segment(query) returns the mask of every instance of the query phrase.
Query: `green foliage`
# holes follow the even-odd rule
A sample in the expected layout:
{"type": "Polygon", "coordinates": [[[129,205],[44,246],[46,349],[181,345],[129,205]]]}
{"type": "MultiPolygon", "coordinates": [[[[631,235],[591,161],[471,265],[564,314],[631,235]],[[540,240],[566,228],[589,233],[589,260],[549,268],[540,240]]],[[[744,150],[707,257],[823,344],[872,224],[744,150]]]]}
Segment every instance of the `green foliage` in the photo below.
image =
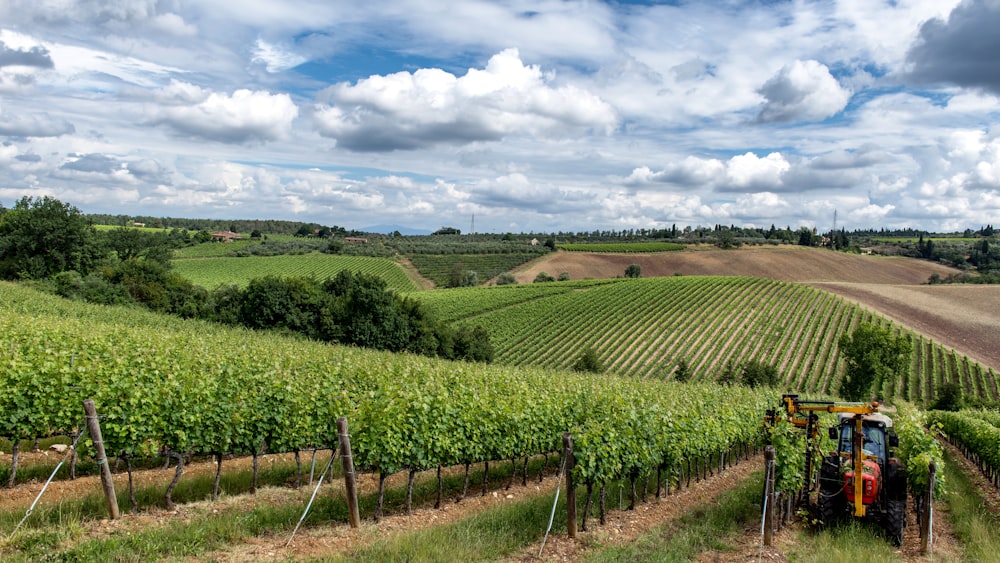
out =
{"type": "MultiPolygon", "coordinates": [[[[416,287],[397,263],[384,258],[311,253],[299,256],[287,255],[266,257],[224,258],[177,260],[173,262],[174,270],[197,285],[210,289],[223,285],[236,285],[244,287],[253,279],[270,275],[282,277],[296,276],[323,279],[337,275],[341,270],[377,276],[386,280],[389,287],[402,292],[414,291],[416,287]]],[[[208,246],[222,246],[235,243],[212,243],[208,246]]]]}
{"type": "Polygon", "coordinates": [[[105,249],[101,246],[95,229],[76,207],[47,196],[37,199],[26,196],[16,202],[14,207],[0,215],[0,279],[44,279],[61,272],[76,271],[85,276],[97,267],[106,254],[105,249]]]}
{"type": "Polygon", "coordinates": [[[667,252],[683,250],[687,247],[681,244],[666,242],[622,242],[620,243],[567,243],[559,244],[558,248],[562,250],[573,252],[614,253],[636,253],[667,252]]]}
{"type": "Polygon", "coordinates": [[[532,283],[545,283],[552,282],[556,281],[554,277],[543,271],[538,273],[534,279],[532,283]]]}
{"type": "Polygon", "coordinates": [[[408,255],[409,260],[421,275],[431,280],[439,287],[466,287],[468,282],[466,272],[472,271],[477,273],[477,283],[493,278],[521,265],[538,256],[538,253],[522,252],[486,252],[477,254],[463,253],[435,254],[417,253],[408,255]]]}
{"type": "Polygon", "coordinates": [[[751,388],[764,387],[775,387],[780,380],[777,368],[776,367],[757,360],[751,360],[743,363],[740,369],[740,382],[745,385],[751,388]]]}
{"type": "Polygon", "coordinates": [[[766,395],[752,390],[701,384],[695,387],[617,377],[460,363],[314,343],[126,309],[97,307],[67,301],[10,284],[0,284],[0,300],[6,305],[0,323],[0,435],[19,437],[66,433],[79,423],[81,398],[94,397],[101,415],[105,444],[113,454],[152,455],[162,447],[194,454],[256,451],[262,438],[271,452],[336,443],[335,418],[350,415],[356,467],[390,474],[406,468],[421,469],[487,460],[508,459],[557,450],[562,431],[574,428],[579,481],[603,482],[717,454],[739,443],[755,442],[766,395]],[[705,413],[711,409],[714,425],[705,427],[705,413]]]}
{"type": "Polygon", "coordinates": [[[624,274],[626,278],[637,278],[641,277],[641,265],[633,263],[626,267],[624,274]]]}
{"type": "Polygon", "coordinates": [[[557,281],[569,281],[570,279],[570,274],[567,272],[561,272],[558,277],[557,281]]]}
{"type": "MultiPolygon", "coordinates": [[[[784,390],[829,394],[837,390],[845,365],[838,357],[837,342],[842,332],[860,321],[890,326],[885,320],[833,294],[809,286],[755,278],[686,276],[661,278],[582,280],[548,284],[438,290],[410,293],[433,309],[442,321],[473,320],[487,328],[496,349],[496,362],[511,365],[535,365],[563,369],[571,369],[584,345],[600,349],[607,368],[620,374],[659,379],[672,372],[675,359],[687,358],[693,380],[718,380],[727,361],[731,360],[735,370],[749,360],[782,367],[778,383],[784,390]]],[[[924,360],[907,366],[906,377],[882,386],[889,392],[918,401],[941,381],[972,379],[969,397],[989,398],[997,383],[997,373],[967,358],[957,357],[955,361],[929,361],[930,356],[951,355],[933,341],[923,337],[910,343],[924,360]]]]}
{"type": "Polygon", "coordinates": [[[949,382],[940,386],[938,390],[937,399],[930,408],[933,410],[958,411],[962,409],[964,405],[962,388],[960,384],[955,382],[949,382]]]}
{"type": "Polygon", "coordinates": [[[516,277],[510,273],[503,273],[498,276],[495,284],[499,286],[502,285],[516,285],[517,283],[516,277]]]}
{"type": "Polygon", "coordinates": [[[908,486],[915,496],[925,495],[929,484],[929,464],[933,461],[937,466],[935,482],[933,486],[935,498],[943,494],[945,485],[944,456],[943,449],[933,434],[939,427],[926,413],[905,402],[898,402],[897,412],[893,417],[895,431],[899,437],[899,447],[895,453],[906,469],[908,486]]]}
{"type": "Polygon", "coordinates": [[[840,395],[850,401],[868,400],[873,390],[881,397],[883,384],[894,385],[896,377],[903,373],[909,365],[912,349],[908,335],[894,335],[890,329],[867,322],[862,322],[851,334],[843,333],[838,343],[840,353],[846,364],[846,372],[840,386],[840,395]]]}
{"type": "Polygon", "coordinates": [[[574,365],[573,370],[581,372],[600,373],[604,371],[605,369],[597,353],[593,348],[587,346],[583,351],[574,365]]]}
{"type": "Polygon", "coordinates": [[[691,377],[691,371],[686,359],[682,358],[677,361],[674,370],[673,377],[676,382],[687,382],[691,377]]]}
{"type": "Polygon", "coordinates": [[[930,413],[929,420],[932,425],[938,425],[940,429],[950,440],[959,445],[976,460],[979,468],[988,474],[996,474],[1000,469],[1000,428],[991,423],[989,415],[984,417],[982,411],[967,411],[958,412],[934,411],[930,413]]]}

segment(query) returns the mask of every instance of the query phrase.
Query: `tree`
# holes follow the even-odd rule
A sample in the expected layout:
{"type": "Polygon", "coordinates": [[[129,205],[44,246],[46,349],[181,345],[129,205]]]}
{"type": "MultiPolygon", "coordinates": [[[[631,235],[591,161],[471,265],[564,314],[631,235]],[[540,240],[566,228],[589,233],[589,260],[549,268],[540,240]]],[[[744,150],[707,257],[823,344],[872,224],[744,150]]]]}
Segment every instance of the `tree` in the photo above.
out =
{"type": "Polygon", "coordinates": [[[543,271],[538,273],[534,279],[534,283],[540,283],[551,282],[555,281],[555,278],[543,271]]]}
{"type": "Polygon", "coordinates": [[[641,265],[633,263],[626,268],[624,274],[626,278],[637,278],[641,277],[641,265]]]}
{"type": "Polygon", "coordinates": [[[963,407],[963,395],[961,385],[957,383],[946,383],[939,388],[936,401],[932,404],[931,410],[960,411],[963,407]]]}
{"type": "Polygon", "coordinates": [[[683,359],[678,360],[674,372],[674,379],[679,382],[686,382],[690,379],[691,375],[690,369],[688,364],[686,360],[682,358],[683,359]]]}
{"type": "Polygon", "coordinates": [[[64,271],[76,271],[84,276],[94,269],[106,255],[94,228],[76,207],[47,196],[37,199],[25,196],[11,209],[0,215],[0,277],[7,279],[43,279],[64,271]]]}
{"type": "Polygon", "coordinates": [[[517,284],[516,277],[512,273],[506,272],[499,275],[496,281],[496,285],[508,285],[517,284]]]}
{"type": "Polygon", "coordinates": [[[742,384],[751,388],[764,387],[774,387],[779,380],[777,367],[755,360],[749,360],[742,365],[740,378],[742,384]]]}
{"type": "Polygon", "coordinates": [[[729,249],[740,246],[736,240],[734,232],[728,228],[718,231],[716,245],[721,249],[729,249]]]}
{"type": "Polygon", "coordinates": [[[565,271],[560,273],[558,277],[558,281],[569,281],[570,279],[570,273],[565,271]]]}
{"type": "Polygon", "coordinates": [[[862,322],[851,334],[844,332],[838,343],[840,353],[846,364],[846,370],[839,391],[842,397],[850,401],[868,400],[873,391],[881,397],[883,385],[888,384],[890,388],[896,377],[908,367],[912,351],[909,337],[905,335],[894,336],[891,330],[869,322],[862,322]]]}
{"type": "Polygon", "coordinates": [[[605,369],[596,352],[594,349],[588,346],[583,351],[573,367],[574,370],[582,372],[601,373],[605,369]]]}
{"type": "Polygon", "coordinates": [[[443,227],[432,233],[434,235],[460,235],[461,231],[458,229],[453,227],[443,227]]]}

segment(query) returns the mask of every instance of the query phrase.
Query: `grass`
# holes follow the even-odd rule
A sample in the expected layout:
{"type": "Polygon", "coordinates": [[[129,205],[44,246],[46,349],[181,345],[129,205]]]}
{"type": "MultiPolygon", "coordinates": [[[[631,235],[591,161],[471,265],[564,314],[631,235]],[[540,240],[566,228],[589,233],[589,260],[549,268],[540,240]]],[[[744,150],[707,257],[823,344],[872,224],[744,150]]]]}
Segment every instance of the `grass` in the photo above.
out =
{"type": "MultiPolygon", "coordinates": [[[[289,534],[301,515],[312,489],[304,486],[300,491],[241,498],[236,502],[181,505],[184,518],[168,518],[144,527],[97,534],[86,530],[106,515],[104,499],[98,492],[79,499],[60,500],[55,504],[40,505],[19,532],[13,538],[6,538],[24,515],[23,511],[0,512],[0,559],[7,561],[32,561],[47,558],[74,561],[144,561],[163,558],[200,557],[257,536],[289,534]]],[[[361,549],[350,559],[386,560],[381,554],[397,551],[402,555],[388,559],[404,558],[406,553],[438,553],[443,555],[431,559],[450,559],[450,553],[478,553],[487,548],[493,552],[507,551],[540,538],[545,528],[536,521],[544,515],[546,525],[549,511],[538,509],[537,503],[546,504],[544,500],[533,499],[499,511],[489,510],[466,522],[427,531],[432,536],[397,539],[361,549]],[[460,540],[463,546],[450,545],[460,540]]],[[[305,524],[347,524],[348,512],[338,483],[334,483],[334,493],[318,494],[305,524]]],[[[173,495],[178,503],[209,499],[214,475],[183,477],[173,495]]],[[[288,460],[261,471],[261,486],[283,486],[294,476],[295,464],[288,460]]],[[[414,486],[414,506],[430,506],[437,495],[437,484],[432,472],[427,472],[414,486]]],[[[223,473],[222,489],[230,496],[247,492],[251,477],[249,469],[223,473]]],[[[386,489],[384,510],[389,514],[402,512],[407,488],[401,486],[386,489]]],[[[163,486],[141,488],[137,493],[140,507],[162,506],[163,486]]],[[[499,463],[491,467],[490,482],[493,489],[504,486],[510,477],[510,464],[499,463]]],[[[459,472],[444,479],[444,493],[448,503],[461,490],[463,475],[459,472]]],[[[371,518],[377,502],[375,493],[360,495],[359,502],[362,518],[371,518]]],[[[472,470],[469,497],[481,494],[482,470],[472,470]]],[[[529,463],[529,486],[540,470],[542,461],[540,456],[529,463]]],[[[127,493],[119,487],[118,498],[123,514],[127,513],[127,493]]],[[[551,509],[551,495],[543,495],[548,504],[551,509]]]]}
{"type": "MultiPolygon", "coordinates": [[[[553,494],[546,494],[525,501],[507,504],[488,509],[463,520],[445,525],[404,533],[381,540],[351,552],[344,560],[365,562],[398,561],[492,561],[500,559],[541,539],[547,526],[553,502],[553,494]]],[[[565,532],[566,524],[565,497],[561,497],[553,529],[565,532]]]]}
{"type": "Polygon", "coordinates": [[[945,497],[949,509],[953,532],[960,540],[964,553],[964,561],[985,561],[994,560],[1000,553],[1000,515],[992,514],[985,506],[976,488],[969,479],[953,462],[952,458],[946,449],[945,456],[945,480],[948,485],[945,497]]]}
{"type": "Polygon", "coordinates": [[[703,505],[685,514],[677,521],[664,524],[640,537],[629,545],[600,548],[591,554],[586,560],[596,562],[625,561],[689,561],[702,552],[710,550],[730,551],[734,548],[729,543],[732,537],[742,534],[745,527],[760,520],[759,500],[762,472],[755,472],[741,485],[722,494],[716,503],[703,505]]]}
{"type": "Polygon", "coordinates": [[[852,519],[840,525],[814,533],[803,530],[795,543],[801,548],[789,550],[786,554],[791,562],[800,563],[826,563],[832,561],[849,561],[853,563],[882,563],[899,559],[895,549],[887,540],[879,527],[871,523],[861,522],[852,519]]]}

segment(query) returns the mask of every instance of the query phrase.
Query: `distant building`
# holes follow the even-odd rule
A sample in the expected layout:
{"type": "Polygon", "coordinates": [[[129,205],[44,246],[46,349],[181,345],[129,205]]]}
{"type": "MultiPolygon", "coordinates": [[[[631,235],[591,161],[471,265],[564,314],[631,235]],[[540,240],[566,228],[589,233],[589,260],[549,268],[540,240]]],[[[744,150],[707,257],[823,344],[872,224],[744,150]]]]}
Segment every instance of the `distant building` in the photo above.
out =
{"type": "Polygon", "coordinates": [[[532,238],[534,239],[531,239],[530,243],[532,246],[536,246],[540,243],[539,242],[537,238],[532,238]]]}
{"type": "Polygon", "coordinates": [[[221,231],[219,232],[211,233],[211,240],[219,242],[230,242],[242,239],[242,235],[238,233],[230,231],[221,231]]]}

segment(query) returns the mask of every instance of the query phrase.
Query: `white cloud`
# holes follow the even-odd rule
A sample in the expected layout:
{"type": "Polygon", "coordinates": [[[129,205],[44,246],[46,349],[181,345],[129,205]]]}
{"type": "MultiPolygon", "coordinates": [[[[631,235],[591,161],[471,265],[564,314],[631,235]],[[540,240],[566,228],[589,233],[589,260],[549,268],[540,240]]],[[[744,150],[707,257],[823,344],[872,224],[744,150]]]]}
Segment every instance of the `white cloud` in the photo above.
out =
{"type": "Polygon", "coordinates": [[[211,92],[189,84],[175,82],[158,92],[158,98],[162,101],[171,103],[149,109],[149,122],[166,126],[178,135],[228,143],[257,143],[285,139],[290,135],[292,121],[298,116],[298,109],[288,94],[272,94],[265,91],[237,90],[231,94],[211,92]]]}
{"type": "Polygon", "coordinates": [[[781,153],[774,152],[761,159],[756,154],[749,152],[742,155],[733,156],[728,162],[726,173],[727,185],[724,189],[731,190],[760,189],[766,190],[780,187],[782,183],[782,175],[790,169],[790,164],[781,153]]]}
{"type": "Polygon", "coordinates": [[[618,122],[613,108],[599,98],[575,86],[550,86],[551,75],[544,75],[538,66],[523,64],[516,49],[509,49],[493,56],[483,70],[471,69],[461,78],[439,69],[421,69],[414,73],[402,72],[360,80],[354,86],[342,82],[325,91],[333,106],[318,106],[314,114],[320,134],[338,139],[338,146],[357,151],[384,151],[421,148],[443,143],[454,144],[494,140],[516,134],[565,136],[593,130],[609,134],[618,122]]]}
{"type": "Polygon", "coordinates": [[[267,71],[271,73],[277,73],[297,66],[307,61],[307,58],[295,53],[281,45],[273,44],[258,38],[254,47],[252,61],[264,64],[267,71]]]}
{"type": "Polygon", "coordinates": [[[764,84],[758,92],[767,99],[756,119],[760,122],[818,121],[834,115],[842,110],[850,99],[851,93],[842,88],[826,66],[814,60],[796,61],[784,67],[764,84]]]}
{"type": "Polygon", "coordinates": [[[198,35],[198,30],[197,26],[185,22],[183,18],[177,14],[173,13],[165,13],[155,16],[150,19],[150,24],[154,29],[178,37],[192,37],[198,35]]]}

